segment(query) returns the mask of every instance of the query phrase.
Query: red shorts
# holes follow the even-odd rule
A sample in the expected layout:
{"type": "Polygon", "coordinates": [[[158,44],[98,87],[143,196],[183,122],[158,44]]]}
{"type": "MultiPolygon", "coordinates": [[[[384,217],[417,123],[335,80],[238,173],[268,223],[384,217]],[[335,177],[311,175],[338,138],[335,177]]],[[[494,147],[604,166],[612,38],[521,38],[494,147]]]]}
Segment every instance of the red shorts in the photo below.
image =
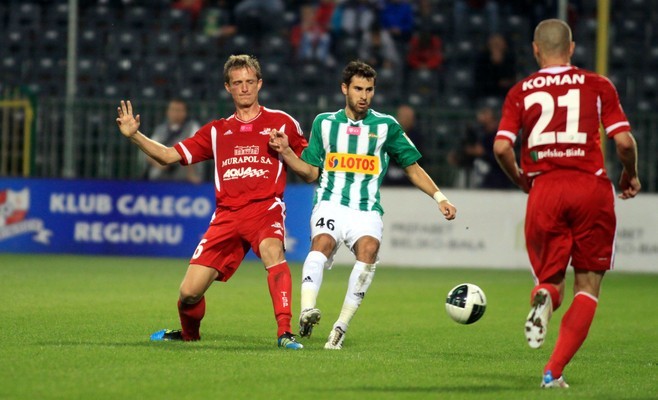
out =
{"type": "Polygon", "coordinates": [[[190,260],[190,264],[199,264],[216,269],[219,273],[217,280],[226,282],[238,268],[250,248],[260,258],[259,244],[266,238],[276,238],[284,242],[285,234],[285,205],[281,199],[271,199],[250,204],[238,210],[217,209],[209,227],[190,260]]]}
{"type": "Polygon", "coordinates": [[[576,268],[593,271],[604,271],[612,268],[614,259],[614,243],[616,232],[616,218],[614,210],[614,188],[607,178],[576,171],[554,171],[537,177],[530,192],[527,205],[525,225],[526,246],[534,273],[539,283],[543,283],[556,274],[564,274],[571,258],[571,265],[576,268]]]}

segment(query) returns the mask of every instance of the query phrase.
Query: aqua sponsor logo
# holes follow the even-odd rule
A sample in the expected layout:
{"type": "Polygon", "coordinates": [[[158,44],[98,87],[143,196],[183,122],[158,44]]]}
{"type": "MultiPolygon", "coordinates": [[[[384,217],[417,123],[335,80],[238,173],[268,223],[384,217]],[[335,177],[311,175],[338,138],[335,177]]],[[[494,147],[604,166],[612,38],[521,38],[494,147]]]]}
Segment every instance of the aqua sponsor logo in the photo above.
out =
{"type": "Polygon", "coordinates": [[[249,167],[243,167],[239,168],[231,168],[227,169],[223,175],[223,180],[225,181],[246,178],[261,177],[265,176],[268,172],[268,170],[249,167]]]}

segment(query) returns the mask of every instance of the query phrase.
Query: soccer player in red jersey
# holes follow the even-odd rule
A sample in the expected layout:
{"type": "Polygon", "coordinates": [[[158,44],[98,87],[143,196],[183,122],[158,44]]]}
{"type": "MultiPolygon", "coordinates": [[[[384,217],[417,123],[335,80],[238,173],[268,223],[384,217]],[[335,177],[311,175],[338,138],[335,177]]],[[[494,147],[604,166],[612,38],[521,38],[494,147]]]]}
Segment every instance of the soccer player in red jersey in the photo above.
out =
{"type": "Polygon", "coordinates": [[[291,146],[298,155],[308,146],[298,122],[286,113],[259,105],[258,94],[262,84],[260,65],[256,59],[247,55],[230,56],[224,67],[225,89],[231,94],[235,107],[235,113],[229,117],[213,121],[200,128],[194,135],[169,148],[150,139],[138,131],[140,120],[139,113],[134,117],[131,101],[121,101],[116,121],[122,134],[133,142],[145,153],[163,165],[179,162],[184,166],[214,158],[215,164],[214,181],[217,207],[209,227],[192,256],[188,269],[180,287],[178,309],[182,330],[160,330],[151,336],[151,340],[179,340],[190,341],[200,339],[200,323],[205,313],[205,293],[214,280],[226,282],[237,269],[250,248],[260,257],[268,273],[268,284],[278,328],[278,347],[300,350],[303,346],[295,340],[290,328],[292,299],[291,274],[284,256],[285,216],[286,211],[283,196],[286,180],[286,166],[275,151],[268,147],[270,131],[285,131],[291,137],[291,146]]]}
{"type": "Polygon", "coordinates": [[[601,282],[605,272],[613,268],[616,219],[614,208],[614,188],[606,174],[599,130],[601,124],[608,138],[613,139],[623,168],[620,179],[621,199],[635,198],[641,188],[637,170],[637,146],[613,85],[606,77],[569,65],[575,46],[569,26],[561,20],[549,19],[539,23],[534,33],[533,50],[540,69],[512,87],[506,97],[494,147],[498,162],[511,180],[529,194],[526,212],[525,229],[526,245],[536,284],[531,295],[532,308],[525,323],[525,334],[531,348],[538,348],[543,344],[552,312],[559,307],[564,295],[566,269],[570,261],[575,271],[574,298],[562,320],[556,345],[544,371],[541,387],[568,387],[562,375],[563,370],[585,340],[596,310],[601,282]],[[521,138],[521,168],[516,163],[514,142],[521,138]]]}

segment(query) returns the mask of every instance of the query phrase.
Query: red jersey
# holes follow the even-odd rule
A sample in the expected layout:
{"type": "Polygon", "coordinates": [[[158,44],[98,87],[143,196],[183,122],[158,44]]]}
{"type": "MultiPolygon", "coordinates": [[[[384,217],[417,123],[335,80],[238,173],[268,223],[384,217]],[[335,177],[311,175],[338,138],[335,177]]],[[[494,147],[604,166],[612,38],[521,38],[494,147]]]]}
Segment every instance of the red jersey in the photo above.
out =
{"type": "Polygon", "coordinates": [[[496,140],[508,140],[515,143],[519,130],[522,130],[521,167],[529,177],[556,169],[575,169],[605,177],[604,158],[601,149],[599,126],[602,124],[609,139],[618,133],[630,131],[630,125],[621,107],[616,89],[608,79],[598,74],[571,66],[560,66],[542,69],[519,82],[508,92],[505,100],[496,140]]]}
{"type": "Polygon", "coordinates": [[[261,106],[259,114],[249,121],[242,121],[234,114],[227,118],[210,122],[199,129],[193,136],[173,146],[182,158],[180,162],[183,166],[211,159],[215,159],[215,186],[217,207],[239,208],[249,203],[277,197],[282,198],[286,182],[286,167],[276,151],[268,146],[270,130],[283,131],[288,136],[291,149],[299,156],[307,144],[298,122],[289,115],[281,111],[268,109],[261,106]]]}

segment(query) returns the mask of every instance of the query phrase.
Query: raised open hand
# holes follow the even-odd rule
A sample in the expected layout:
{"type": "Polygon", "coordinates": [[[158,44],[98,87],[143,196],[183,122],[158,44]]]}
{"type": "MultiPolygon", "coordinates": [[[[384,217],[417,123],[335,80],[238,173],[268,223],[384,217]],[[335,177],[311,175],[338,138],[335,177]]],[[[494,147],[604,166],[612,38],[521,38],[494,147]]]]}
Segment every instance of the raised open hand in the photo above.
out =
{"type": "Polygon", "coordinates": [[[133,110],[131,102],[127,101],[121,100],[120,106],[117,108],[118,116],[116,121],[121,132],[125,137],[130,138],[137,133],[140,125],[140,115],[133,116],[133,110]]]}

